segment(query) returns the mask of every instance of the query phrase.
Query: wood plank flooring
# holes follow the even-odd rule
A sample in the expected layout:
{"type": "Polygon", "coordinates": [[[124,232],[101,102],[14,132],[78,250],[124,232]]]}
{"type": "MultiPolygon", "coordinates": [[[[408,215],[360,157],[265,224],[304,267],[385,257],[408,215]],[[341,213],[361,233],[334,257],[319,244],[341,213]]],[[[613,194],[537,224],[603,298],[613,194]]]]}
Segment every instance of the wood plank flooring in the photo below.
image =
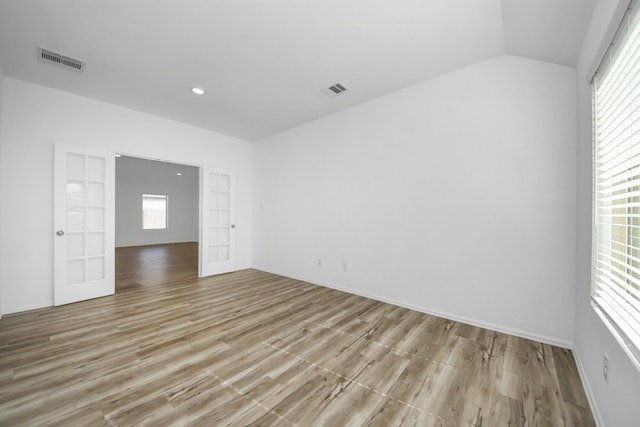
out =
{"type": "Polygon", "coordinates": [[[3,317],[0,321],[0,426],[70,425],[79,426],[120,425],[273,426],[595,426],[571,351],[427,315],[369,299],[254,270],[248,270],[197,280],[192,245],[168,245],[163,248],[118,249],[118,290],[115,296],[3,317]]]}
{"type": "Polygon", "coordinates": [[[116,287],[117,291],[133,287],[144,286],[151,286],[192,279],[197,279],[198,271],[198,246],[197,242],[179,243],[148,246],[123,247],[115,249],[116,287]]]}

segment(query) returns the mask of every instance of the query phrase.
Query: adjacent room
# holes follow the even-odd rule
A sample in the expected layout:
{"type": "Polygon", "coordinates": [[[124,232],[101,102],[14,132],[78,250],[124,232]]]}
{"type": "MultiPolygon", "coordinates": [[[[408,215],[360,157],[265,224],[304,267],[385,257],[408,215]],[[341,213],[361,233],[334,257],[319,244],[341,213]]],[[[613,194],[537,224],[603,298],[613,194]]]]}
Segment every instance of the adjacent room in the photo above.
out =
{"type": "Polygon", "coordinates": [[[136,158],[118,154],[116,158],[115,187],[115,284],[116,290],[139,286],[152,286],[159,283],[171,282],[198,277],[199,203],[199,168],[162,161],[136,158]]]}
{"type": "Polygon", "coordinates": [[[272,1],[145,1],[0,0],[0,426],[58,425],[497,426],[508,425],[637,426],[640,415],[640,217],[637,107],[640,97],[640,0],[272,1]]]}

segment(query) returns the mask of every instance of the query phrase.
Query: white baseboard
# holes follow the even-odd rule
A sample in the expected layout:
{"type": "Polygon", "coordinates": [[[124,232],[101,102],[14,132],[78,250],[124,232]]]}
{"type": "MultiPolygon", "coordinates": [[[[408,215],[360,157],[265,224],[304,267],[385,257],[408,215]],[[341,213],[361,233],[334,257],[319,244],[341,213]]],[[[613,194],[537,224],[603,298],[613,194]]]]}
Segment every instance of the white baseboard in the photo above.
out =
{"type": "Polygon", "coordinates": [[[313,284],[376,300],[431,315],[495,331],[551,345],[567,349],[573,350],[574,346],[572,342],[533,333],[512,328],[458,315],[435,309],[412,304],[404,301],[392,299],[374,294],[357,290],[346,288],[301,277],[269,269],[254,266],[253,268],[270,273],[283,276],[313,284]]]}
{"type": "Polygon", "coordinates": [[[48,302],[43,302],[14,307],[10,307],[3,310],[3,315],[11,314],[28,311],[38,309],[49,307],[53,306],[53,301],[46,301],[48,302]]]}
{"type": "Polygon", "coordinates": [[[574,345],[573,352],[579,374],[593,415],[597,426],[601,427],[605,426],[604,420],[597,404],[597,401],[594,394],[585,372],[580,356],[576,350],[574,345]]]}

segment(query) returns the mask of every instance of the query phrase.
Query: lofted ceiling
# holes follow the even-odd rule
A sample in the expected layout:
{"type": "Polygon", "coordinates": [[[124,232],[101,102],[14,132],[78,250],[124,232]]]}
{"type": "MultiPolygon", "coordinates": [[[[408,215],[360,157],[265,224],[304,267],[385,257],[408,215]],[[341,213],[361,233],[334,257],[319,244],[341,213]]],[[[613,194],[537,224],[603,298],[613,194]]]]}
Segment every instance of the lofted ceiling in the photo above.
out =
{"type": "Polygon", "coordinates": [[[416,83],[505,53],[575,67],[595,0],[198,0],[181,1],[175,0],[0,0],[0,68],[4,75],[153,114],[252,141],[416,83]],[[37,59],[37,46],[86,62],[83,72],[69,70],[37,59]],[[320,91],[339,81],[350,90],[336,97],[328,97],[320,91]],[[207,94],[198,97],[189,91],[192,86],[205,87],[207,94]]]}

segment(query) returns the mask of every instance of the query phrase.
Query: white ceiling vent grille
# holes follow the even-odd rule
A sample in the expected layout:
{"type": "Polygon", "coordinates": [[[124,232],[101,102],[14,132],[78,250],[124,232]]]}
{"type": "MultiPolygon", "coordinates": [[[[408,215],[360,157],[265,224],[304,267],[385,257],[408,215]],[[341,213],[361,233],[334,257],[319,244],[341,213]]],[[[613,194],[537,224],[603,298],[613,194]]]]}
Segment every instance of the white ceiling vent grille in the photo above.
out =
{"type": "Polygon", "coordinates": [[[84,67],[84,62],[80,60],[68,57],[39,47],[38,50],[38,55],[40,60],[52,63],[72,69],[78,71],[82,71],[84,67]]]}
{"type": "Polygon", "coordinates": [[[322,90],[321,92],[330,97],[334,97],[347,91],[348,89],[346,86],[340,83],[337,83],[327,88],[322,90]]]}

